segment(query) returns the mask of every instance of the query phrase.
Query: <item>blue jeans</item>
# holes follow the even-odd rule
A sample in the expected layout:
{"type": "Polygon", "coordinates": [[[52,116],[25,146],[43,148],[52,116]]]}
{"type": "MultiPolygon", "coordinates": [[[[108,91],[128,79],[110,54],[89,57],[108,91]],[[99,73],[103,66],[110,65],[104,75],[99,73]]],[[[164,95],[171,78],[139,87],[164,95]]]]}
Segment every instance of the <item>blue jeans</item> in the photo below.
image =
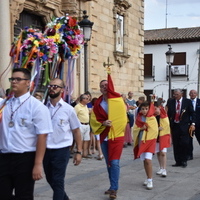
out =
{"type": "Polygon", "coordinates": [[[50,185],[53,190],[53,200],[70,200],[64,190],[64,182],[65,174],[66,170],[70,155],[69,147],[64,147],[66,148],[54,149],[46,149],[46,150],[43,163],[44,167],[44,171],[46,176],[47,181],[50,185]]]}
{"type": "Polygon", "coordinates": [[[134,115],[129,113],[128,116],[130,127],[130,128],[133,127],[134,121],[134,115]]]}
{"type": "Polygon", "coordinates": [[[103,141],[101,145],[102,151],[107,165],[107,169],[109,177],[110,183],[110,188],[108,189],[113,190],[118,190],[118,186],[119,178],[120,171],[119,160],[112,160],[109,166],[108,161],[108,141],[103,141]]]}

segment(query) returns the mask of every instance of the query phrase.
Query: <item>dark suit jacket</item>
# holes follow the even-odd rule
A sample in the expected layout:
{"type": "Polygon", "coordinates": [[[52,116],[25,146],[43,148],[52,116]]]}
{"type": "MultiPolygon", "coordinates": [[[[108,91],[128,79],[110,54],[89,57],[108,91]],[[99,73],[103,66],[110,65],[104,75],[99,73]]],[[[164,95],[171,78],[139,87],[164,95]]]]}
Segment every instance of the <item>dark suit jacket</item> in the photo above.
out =
{"type": "Polygon", "coordinates": [[[197,131],[200,131],[200,99],[197,98],[196,101],[195,113],[196,115],[195,128],[196,130],[195,131],[199,130],[197,131]]]}
{"type": "MultiPolygon", "coordinates": [[[[192,102],[191,100],[183,97],[181,106],[180,119],[180,127],[183,132],[188,133],[188,129],[191,124],[191,123],[195,123],[196,119],[195,114],[193,107],[192,102]]],[[[171,126],[172,130],[175,123],[174,121],[176,112],[176,101],[177,100],[174,99],[170,100],[167,106],[168,106],[168,115],[170,123],[170,128],[171,126]]]]}

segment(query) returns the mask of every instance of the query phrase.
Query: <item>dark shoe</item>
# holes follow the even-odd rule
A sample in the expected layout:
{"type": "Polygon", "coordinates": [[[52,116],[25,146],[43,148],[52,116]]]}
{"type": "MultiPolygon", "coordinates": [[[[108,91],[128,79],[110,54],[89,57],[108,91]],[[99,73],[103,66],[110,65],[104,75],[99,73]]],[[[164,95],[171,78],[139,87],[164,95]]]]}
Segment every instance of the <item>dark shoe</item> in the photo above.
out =
{"type": "Polygon", "coordinates": [[[172,165],[172,167],[177,167],[182,166],[182,165],[178,163],[174,163],[176,164],[172,165]]]}
{"type": "Polygon", "coordinates": [[[125,144],[124,143],[123,148],[127,148],[127,146],[129,145],[125,144]]]}
{"type": "Polygon", "coordinates": [[[88,153],[87,158],[93,158],[93,157],[90,153],[89,155],[88,153]]]}
{"type": "Polygon", "coordinates": [[[182,168],[186,168],[187,166],[187,162],[182,162],[182,168]]]}
{"type": "MultiPolygon", "coordinates": [[[[112,192],[113,191],[115,190],[111,190],[109,189],[103,193],[106,195],[109,194],[109,196],[112,192]]],[[[116,192],[117,194],[117,191],[116,192]]]]}
{"type": "Polygon", "coordinates": [[[110,200],[116,199],[117,197],[117,191],[113,190],[111,190],[110,196],[110,200]]]}
{"type": "Polygon", "coordinates": [[[112,190],[109,189],[103,193],[106,195],[109,194],[110,195],[112,190]]]}
{"type": "Polygon", "coordinates": [[[189,162],[189,160],[193,160],[193,156],[189,156],[187,159],[189,162]]]}

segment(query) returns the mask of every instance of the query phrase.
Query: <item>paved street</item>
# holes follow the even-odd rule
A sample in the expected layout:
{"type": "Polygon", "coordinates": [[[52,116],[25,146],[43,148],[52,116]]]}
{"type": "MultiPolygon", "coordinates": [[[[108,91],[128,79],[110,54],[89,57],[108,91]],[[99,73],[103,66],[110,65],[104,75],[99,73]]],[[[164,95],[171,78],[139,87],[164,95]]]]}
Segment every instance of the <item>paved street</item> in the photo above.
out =
{"type": "MultiPolygon", "coordinates": [[[[154,181],[154,186],[153,190],[147,190],[142,184],[146,177],[145,174],[142,161],[133,159],[132,147],[128,147],[124,149],[121,161],[121,169],[120,188],[118,192],[118,200],[189,200],[200,200],[200,148],[194,138],[194,160],[188,162],[188,168],[174,167],[176,168],[170,166],[175,163],[173,159],[172,149],[168,149],[168,158],[167,167],[168,175],[165,179],[155,174],[158,168],[158,163],[155,155],[153,161],[154,181]]],[[[81,164],[78,166],[73,166],[72,160],[71,158],[68,166],[66,178],[66,190],[69,196],[73,200],[109,200],[108,196],[104,195],[104,191],[108,189],[109,185],[104,160],[101,161],[94,159],[83,159],[81,164]]],[[[52,200],[52,191],[44,177],[43,180],[36,182],[35,191],[35,200],[52,200]]]]}

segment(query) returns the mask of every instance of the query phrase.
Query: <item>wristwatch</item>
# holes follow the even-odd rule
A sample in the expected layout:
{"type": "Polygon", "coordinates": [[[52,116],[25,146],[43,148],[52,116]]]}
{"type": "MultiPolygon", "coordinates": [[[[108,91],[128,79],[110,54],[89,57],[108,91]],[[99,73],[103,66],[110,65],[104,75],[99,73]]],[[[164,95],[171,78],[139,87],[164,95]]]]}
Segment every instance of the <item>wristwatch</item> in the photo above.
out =
{"type": "Polygon", "coordinates": [[[82,155],[82,153],[83,152],[77,151],[74,153],[82,155]]]}

